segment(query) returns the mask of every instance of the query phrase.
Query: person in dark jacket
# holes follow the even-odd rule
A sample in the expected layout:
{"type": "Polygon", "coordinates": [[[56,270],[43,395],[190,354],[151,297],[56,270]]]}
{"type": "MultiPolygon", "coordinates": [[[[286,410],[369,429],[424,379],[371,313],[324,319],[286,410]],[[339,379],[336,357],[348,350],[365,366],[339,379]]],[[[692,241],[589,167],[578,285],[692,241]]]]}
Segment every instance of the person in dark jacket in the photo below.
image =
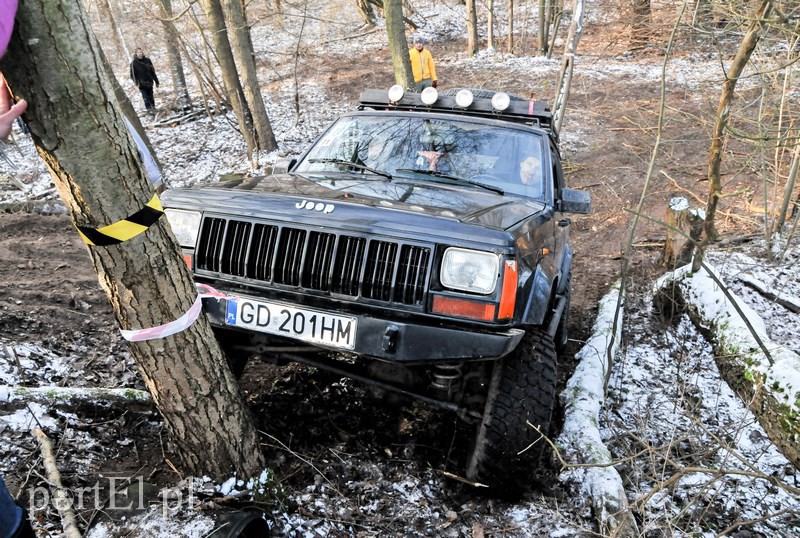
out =
{"type": "Polygon", "coordinates": [[[135,49],[135,56],[130,65],[130,74],[131,78],[139,89],[143,98],[146,110],[151,113],[155,113],[155,107],[153,91],[153,85],[159,87],[159,81],[152,63],[150,59],[145,56],[141,48],[135,49]]]}

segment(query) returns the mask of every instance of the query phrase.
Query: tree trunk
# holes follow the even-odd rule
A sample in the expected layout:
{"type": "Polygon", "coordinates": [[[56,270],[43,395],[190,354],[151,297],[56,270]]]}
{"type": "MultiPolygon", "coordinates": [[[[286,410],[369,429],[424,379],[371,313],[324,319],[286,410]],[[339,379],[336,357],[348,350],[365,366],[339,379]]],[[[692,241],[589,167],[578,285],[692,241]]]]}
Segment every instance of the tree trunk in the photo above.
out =
{"type": "Polygon", "coordinates": [[[242,0],[223,0],[222,4],[227,25],[229,32],[230,42],[238,68],[244,79],[243,90],[247,104],[252,114],[257,140],[257,147],[261,150],[268,152],[274,150],[277,145],[266,109],[258,80],[254,49],[250,34],[250,28],[246,19],[245,8],[242,0]]]}
{"type": "Polygon", "coordinates": [[[663,266],[671,269],[684,265],[690,261],[694,243],[701,236],[703,223],[702,218],[697,212],[691,212],[688,199],[680,195],[674,195],[669,200],[666,212],[665,223],[668,227],[661,262],[663,266]]]}
{"type": "Polygon", "coordinates": [[[556,97],[552,108],[553,112],[553,123],[555,131],[560,132],[563,122],[570,91],[572,77],[577,49],[582,34],[583,24],[584,0],[575,0],[573,11],[573,16],[566,42],[558,84],[556,90],[556,97]]]}
{"type": "Polygon", "coordinates": [[[371,3],[367,0],[354,0],[359,14],[366,25],[371,27],[375,25],[376,22],[375,17],[375,13],[371,3]]]}
{"type": "Polygon", "coordinates": [[[183,64],[179,48],[179,34],[172,19],[173,15],[171,0],[159,0],[162,24],[165,34],[165,44],[170,66],[170,72],[174,90],[175,101],[180,108],[185,108],[191,105],[191,101],[188,91],[183,64]]]}
{"type": "Polygon", "coordinates": [[[507,49],[508,53],[513,53],[514,45],[514,0],[508,0],[508,32],[507,49]]]}
{"type": "Polygon", "coordinates": [[[200,0],[205,11],[211,33],[215,51],[221,70],[227,98],[233,109],[238,122],[241,133],[246,143],[248,156],[252,158],[254,153],[257,149],[257,142],[251,113],[245,99],[230,44],[221,5],[219,0],[200,0]]]}
{"type": "Polygon", "coordinates": [[[124,20],[119,6],[116,2],[116,0],[100,0],[107,3],[111,14],[112,29],[118,36],[123,48],[124,53],[124,57],[131,61],[132,59],[132,55],[125,39],[125,33],[120,25],[124,20]]]}
{"type": "Polygon", "coordinates": [[[407,89],[414,87],[414,80],[411,68],[409,53],[403,20],[402,5],[401,0],[385,0],[384,9],[388,41],[396,83],[407,89]]]}
{"type": "MultiPolygon", "coordinates": [[[[101,65],[99,45],[89,25],[81,2],[51,2],[47,0],[26,0],[20,3],[16,29],[8,51],[0,65],[15,94],[29,102],[26,120],[33,139],[75,224],[97,228],[122,220],[141,209],[152,196],[152,190],[106,74],[97,68],[101,65]]],[[[131,344],[132,354],[188,473],[222,479],[235,473],[248,478],[264,468],[264,460],[257,433],[237,385],[206,319],[202,316],[186,330],[166,338],[131,344]]],[[[192,306],[197,293],[166,220],[162,218],[149,227],[146,232],[122,243],[106,247],[87,248],[100,282],[110,301],[120,325],[125,329],[154,327],[182,316],[192,306]]]]}
{"type": "Polygon", "coordinates": [[[720,168],[722,155],[723,137],[730,112],[730,105],[738,79],[748,62],[760,38],[763,18],[768,15],[772,6],[770,0],[763,0],[750,24],[747,32],[743,39],[739,49],[726,75],[717,111],[717,117],[712,134],[712,140],[708,160],[708,171],[709,191],[703,240],[695,257],[692,267],[693,272],[699,270],[702,259],[702,252],[708,242],[716,239],[718,235],[715,225],[716,210],[721,193],[720,168]]]}
{"type": "Polygon", "coordinates": [[[494,49],[494,0],[487,0],[487,13],[488,17],[487,24],[487,49],[494,49]]]}
{"type": "Polygon", "coordinates": [[[97,5],[99,15],[107,21],[112,31],[111,33],[118,57],[127,58],[130,62],[131,57],[124,41],[124,38],[121,33],[109,4],[109,0],[98,0],[97,5]]]}
{"type": "Polygon", "coordinates": [[[476,5],[476,0],[466,0],[467,30],[467,51],[470,56],[474,56],[478,50],[477,18],[476,5]]]}
{"type": "Polygon", "coordinates": [[[538,51],[540,55],[546,55],[546,42],[547,44],[546,35],[546,0],[539,0],[538,5],[538,36],[537,41],[538,51]]]}
{"type": "Polygon", "coordinates": [[[633,0],[632,10],[631,39],[631,44],[632,48],[640,48],[648,44],[650,40],[650,34],[651,4],[650,0],[633,0]]]}

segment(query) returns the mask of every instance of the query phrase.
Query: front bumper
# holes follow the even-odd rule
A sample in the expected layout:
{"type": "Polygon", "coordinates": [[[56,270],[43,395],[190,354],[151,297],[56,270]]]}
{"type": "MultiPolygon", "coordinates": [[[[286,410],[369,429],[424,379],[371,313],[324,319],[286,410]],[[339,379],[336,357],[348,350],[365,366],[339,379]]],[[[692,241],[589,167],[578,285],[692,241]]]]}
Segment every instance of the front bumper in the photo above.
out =
{"type": "MultiPolygon", "coordinates": [[[[441,327],[380,318],[364,314],[347,313],[347,316],[356,318],[358,325],[353,349],[347,351],[360,355],[392,361],[407,363],[437,361],[443,362],[500,358],[515,349],[524,335],[524,331],[520,329],[508,329],[501,332],[482,332],[441,327]]],[[[205,298],[203,302],[204,310],[213,326],[228,329],[241,330],[253,334],[264,334],[259,332],[226,324],[227,299],[205,298]]],[[[240,298],[259,301],[259,298],[236,294],[240,298]]],[[[274,338],[289,338],[276,336],[274,338]]]]}

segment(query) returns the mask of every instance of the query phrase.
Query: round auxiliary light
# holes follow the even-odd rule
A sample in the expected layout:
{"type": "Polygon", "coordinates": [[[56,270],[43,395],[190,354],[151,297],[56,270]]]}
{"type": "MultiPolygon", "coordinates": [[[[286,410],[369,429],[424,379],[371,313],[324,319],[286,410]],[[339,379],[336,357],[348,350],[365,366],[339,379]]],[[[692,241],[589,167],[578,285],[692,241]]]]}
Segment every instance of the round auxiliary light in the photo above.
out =
{"type": "Polygon", "coordinates": [[[510,98],[508,94],[502,92],[498,92],[493,96],[491,100],[492,106],[494,110],[500,112],[505,110],[509,107],[510,103],[510,98]]]}
{"type": "Polygon", "coordinates": [[[472,103],[474,99],[474,95],[470,90],[466,89],[462,89],[457,92],[455,97],[455,101],[457,105],[461,108],[465,108],[469,107],[472,103]]]}
{"type": "Polygon", "coordinates": [[[438,92],[435,88],[431,87],[426,87],[422,92],[420,96],[421,101],[426,105],[430,106],[436,102],[438,98],[438,92]]]}
{"type": "Polygon", "coordinates": [[[401,85],[397,84],[389,88],[388,93],[388,97],[391,103],[395,103],[399,101],[404,95],[404,89],[401,85]]]}

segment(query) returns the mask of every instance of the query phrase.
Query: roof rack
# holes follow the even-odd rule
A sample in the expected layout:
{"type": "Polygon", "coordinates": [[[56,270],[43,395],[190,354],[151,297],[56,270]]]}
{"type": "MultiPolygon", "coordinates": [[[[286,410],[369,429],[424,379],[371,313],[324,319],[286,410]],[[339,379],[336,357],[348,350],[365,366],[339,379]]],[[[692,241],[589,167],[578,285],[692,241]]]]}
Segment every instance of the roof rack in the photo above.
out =
{"type": "Polygon", "coordinates": [[[455,97],[439,94],[437,100],[431,105],[427,105],[422,102],[419,93],[406,92],[400,100],[393,102],[389,99],[387,90],[375,89],[365,89],[359,97],[359,111],[368,108],[379,110],[392,110],[430,112],[440,112],[475,117],[484,117],[528,125],[535,126],[547,131],[557,142],[558,134],[553,127],[553,117],[548,104],[544,101],[512,99],[506,109],[502,111],[497,111],[492,107],[491,99],[475,97],[471,105],[465,108],[460,107],[456,104],[455,97]]]}

